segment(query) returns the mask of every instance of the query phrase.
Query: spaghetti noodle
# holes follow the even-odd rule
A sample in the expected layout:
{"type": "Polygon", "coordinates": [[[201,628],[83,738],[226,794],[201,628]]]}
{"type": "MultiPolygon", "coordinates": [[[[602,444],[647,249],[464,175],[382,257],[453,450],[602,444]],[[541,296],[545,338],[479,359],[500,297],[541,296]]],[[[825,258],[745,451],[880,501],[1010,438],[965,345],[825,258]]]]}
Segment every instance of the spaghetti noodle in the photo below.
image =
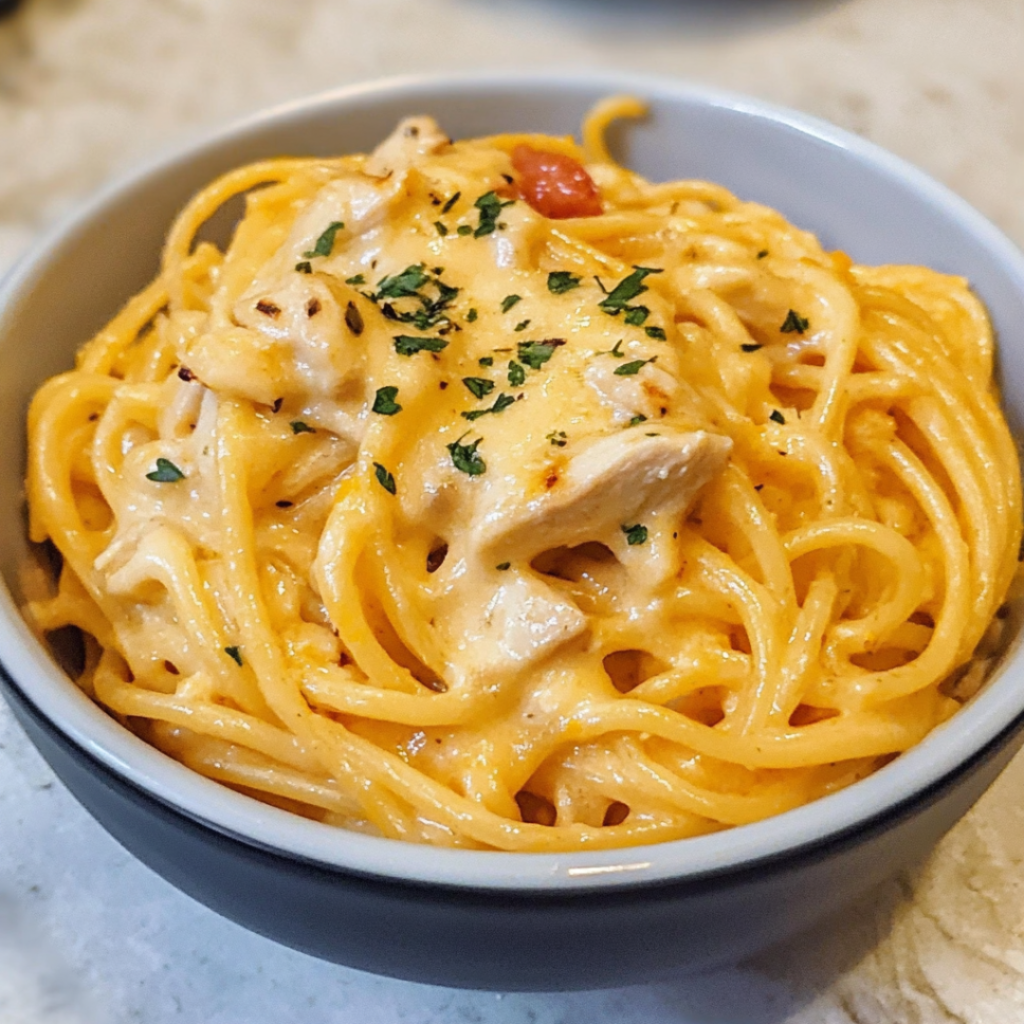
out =
{"type": "Polygon", "coordinates": [[[612,161],[602,138],[611,119],[643,112],[636,100],[612,98],[588,116],[582,150],[569,139],[515,134],[451,143],[428,117],[409,119],[370,156],[270,160],[227,173],[192,200],[170,231],[159,276],[79,352],[76,368],[45,383],[31,404],[28,482],[31,540],[52,541],[64,559],[55,591],[26,609],[43,635],[73,625],[86,638],[81,687],[147,741],[209,778],[316,819],[403,840],[480,848],[543,851],[624,846],[691,836],[776,815],[854,782],[923,738],[980,682],[1021,543],[1020,467],[992,388],[993,339],[986,314],[963,280],[916,267],[857,267],[772,211],[703,181],[649,182],[612,161]],[[224,252],[196,236],[225,201],[245,194],[245,212],[224,252]]]}

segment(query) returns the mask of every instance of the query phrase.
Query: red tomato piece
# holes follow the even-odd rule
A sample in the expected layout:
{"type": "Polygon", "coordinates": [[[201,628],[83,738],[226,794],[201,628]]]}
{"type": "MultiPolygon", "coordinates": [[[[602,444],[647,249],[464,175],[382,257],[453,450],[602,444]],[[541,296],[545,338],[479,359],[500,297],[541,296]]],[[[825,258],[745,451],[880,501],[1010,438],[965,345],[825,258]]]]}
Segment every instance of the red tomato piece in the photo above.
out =
{"type": "Polygon", "coordinates": [[[600,215],[603,211],[600,193],[595,183],[582,165],[573,158],[557,153],[537,150],[521,143],[512,152],[512,164],[518,175],[517,184],[523,197],[530,206],[544,216],[553,219],[562,219],[600,215]]]}

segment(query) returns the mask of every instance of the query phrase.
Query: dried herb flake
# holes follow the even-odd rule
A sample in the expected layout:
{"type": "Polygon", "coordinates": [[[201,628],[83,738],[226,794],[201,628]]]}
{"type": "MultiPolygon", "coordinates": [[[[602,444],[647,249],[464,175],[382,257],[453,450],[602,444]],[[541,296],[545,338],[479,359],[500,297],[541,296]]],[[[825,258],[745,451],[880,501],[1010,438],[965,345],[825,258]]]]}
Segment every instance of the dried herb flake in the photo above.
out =
{"type": "Polygon", "coordinates": [[[424,264],[411,265],[396,275],[385,276],[378,283],[378,289],[373,301],[378,301],[382,298],[398,299],[404,297],[418,297],[418,292],[430,279],[424,264]]]}
{"type": "Polygon", "coordinates": [[[648,540],[648,531],[647,527],[641,524],[635,524],[631,526],[627,525],[621,526],[621,530],[626,536],[628,545],[633,546],[643,545],[648,540]]]}
{"type": "Polygon", "coordinates": [[[795,311],[790,309],[783,324],[780,328],[781,333],[796,333],[803,334],[809,329],[809,320],[801,316],[795,311]]]}
{"type": "Polygon", "coordinates": [[[473,233],[474,237],[478,238],[493,233],[497,227],[497,219],[502,209],[513,204],[514,200],[501,201],[494,191],[490,191],[477,199],[473,205],[479,210],[479,225],[473,233]]]}
{"type": "Polygon", "coordinates": [[[539,342],[530,341],[518,343],[518,359],[534,370],[539,370],[542,365],[550,360],[556,348],[565,342],[561,339],[549,339],[539,342]]]}
{"type": "Polygon", "coordinates": [[[562,294],[580,286],[581,278],[566,271],[555,271],[548,274],[547,289],[553,294],[562,294]]]}
{"type": "Polygon", "coordinates": [[[613,316],[629,308],[627,304],[637,296],[648,290],[647,286],[643,282],[645,278],[651,275],[664,272],[660,269],[635,266],[633,272],[616,285],[600,304],[600,308],[605,312],[613,316]]]}
{"type": "Polygon", "coordinates": [[[656,362],[657,356],[648,359],[640,360],[634,360],[621,365],[614,370],[614,375],[625,376],[630,376],[638,374],[643,367],[649,363],[656,362]]]}
{"type": "Polygon", "coordinates": [[[168,459],[160,457],[156,459],[156,467],[152,472],[145,474],[147,479],[154,482],[165,483],[176,482],[185,478],[185,474],[173,463],[168,459]]]}
{"type": "Polygon", "coordinates": [[[382,487],[392,495],[396,495],[397,490],[394,476],[381,464],[374,462],[373,464],[376,478],[382,487]]]}
{"type": "Polygon", "coordinates": [[[501,412],[506,408],[515,403],[515,399],[510,395],[506,393],[501,393],[492,406],[486,409],[469,411],[460,413],[462,417],[471,422],[487,414],[496,414],[501,412]]]}
{"type": "Polygon", "coordinates": [[[372,412],[380,415],[391,416],[401,411],[403,407],[395,401],[398,391],[397,386],[386,386],[377,389],[374,402],[372,408],[372,412]]]}
{"type": "Polygon", "coordinates": [[[334,221],[324,230],[318,238],[313,249],[302,253],[306,258],[325,257],[330,255],[334,245],[337,232],[344,228],[344,222],[338,221],[334,221]]]}
{"type": "Polygon", "coordinates": [[[464,384],[476,398],[481,399],[487,396],[495,388],[495,383],[488,379],[476,377],[466,377],[461,380],[464,384]]]}
{"type": "Polygon", "coordinates": [[[477,450],[483,438],[479,438],[470,445],[464,445],[461,443],[463,435],[458,440],[446,446],[451,454],[452,462],[457,469],[470,476],[482,475],[486,469],[486,463],[480,455],[477,450]]]}
{"type": "Polygon", "coordinates": [[[400,355],[409,356],[424,350],[437,353],[447,347],[448,341],[442,337],[398,335],[393,337],[395,350],[400,355]]]}

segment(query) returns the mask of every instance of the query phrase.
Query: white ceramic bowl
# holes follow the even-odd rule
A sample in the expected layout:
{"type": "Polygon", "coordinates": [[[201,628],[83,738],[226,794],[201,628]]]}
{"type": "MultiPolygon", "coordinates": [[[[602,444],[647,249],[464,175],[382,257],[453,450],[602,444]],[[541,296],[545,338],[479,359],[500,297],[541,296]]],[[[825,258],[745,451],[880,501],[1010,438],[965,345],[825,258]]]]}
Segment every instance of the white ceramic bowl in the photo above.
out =
{"type": "Polygon", "coordinates": [[[1024,681],[1016,644],[979,696],[920,745],[856,786],[773,819],[710,836],[623,851],[544,855],[430,849],[340,831],[263,805],[192,773],[124,730],[69,683],[18,613],[18,569],[27,556],[23,519],[24,415],[31,394],[45,378],[70,366],[74,350],[155,272],[165,230],[188,197],[217,174],[246,161],[284,153],[325,155],[370,149],[407,113],[432,113],[455,138],[504,130],[576,132],[583,112],[602,96],[629,91],[651,102],[651,118],[621,131],[626,163],[654,180],[702,176],[772,207],[862,263],[919,263],[967,276],[992,313],[1001,341],[1001,379],[1007,413],[1016,428],[1024,419],[1024,261],[1014,245],[955,195],[897,158],[835,127],[763,103],[670,80],[595,74],[571,77],[497,75],[398,80],[341,90],[278,108],[226,129],[117,183],[52,232],[6,278],[0,291],[0,477],[6,484],[0,497],[0,650],[8,698],[35,742],[75,794],[117,838],[179,887],[240,922],[311,953],[379,972],[451,984],[512,989],[616,984],[735,958],[807,925],[926,852],[980,794],[1024,739],[1024,681]]]}

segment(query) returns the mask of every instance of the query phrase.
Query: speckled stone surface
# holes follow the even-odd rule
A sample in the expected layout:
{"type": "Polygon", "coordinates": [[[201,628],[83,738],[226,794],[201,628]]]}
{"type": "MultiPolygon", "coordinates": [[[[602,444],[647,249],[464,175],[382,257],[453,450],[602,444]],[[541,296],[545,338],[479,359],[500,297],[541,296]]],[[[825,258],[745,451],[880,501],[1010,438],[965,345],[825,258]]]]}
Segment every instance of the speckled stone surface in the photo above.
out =
{"type": "MultiPolygon", "coordinates": [[[[604,0],[27,0],[19,16],[0,23],[0,272],[41,229],[110,176],[234,115],[330,86],[396,73],[485,68],[608,67],[679,75],[772,99],[831,119],[903,155],[942,179],[1024,244],[1024,4],[1019,0],[604,0]]],[[[163,1024],[167,1022],[349,1024],[600,1024],[1019,1024],[1024,1021],[1024,758],[1018,760],[916,875],[900,877],[853,912],[753,961],[699,978],[628,990],[562,995],[512,995],[454,992],[380,979],[312,960],[243,931],[175,892],[119,848],[67,795],[0,704],[0,1023],[5,1024],[163,1024]]]]}

